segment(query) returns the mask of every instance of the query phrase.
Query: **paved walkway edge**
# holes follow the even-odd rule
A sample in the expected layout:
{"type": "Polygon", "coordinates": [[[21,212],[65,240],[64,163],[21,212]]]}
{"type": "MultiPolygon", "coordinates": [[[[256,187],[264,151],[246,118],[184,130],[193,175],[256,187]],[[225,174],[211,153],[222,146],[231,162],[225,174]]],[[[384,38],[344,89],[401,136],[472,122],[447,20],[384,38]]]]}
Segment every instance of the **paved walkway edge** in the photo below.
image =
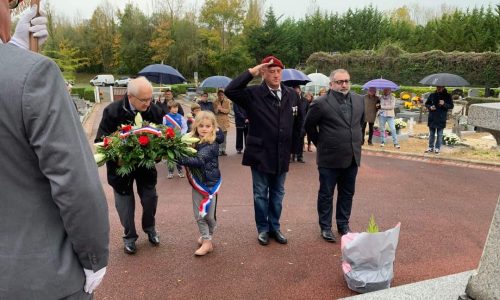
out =
{"type": "Polygon", "coordinates": [[[386,300],[390,299],[407,300],[425,299],[428,300],[457,300],[459,296],[465,294],[465,289],[470,277],[475,271],[473,270],[437,278],[400,286],[379,291],[359,295],[350,297],[342,298],[340,299],[357,300],[386,300]]]}

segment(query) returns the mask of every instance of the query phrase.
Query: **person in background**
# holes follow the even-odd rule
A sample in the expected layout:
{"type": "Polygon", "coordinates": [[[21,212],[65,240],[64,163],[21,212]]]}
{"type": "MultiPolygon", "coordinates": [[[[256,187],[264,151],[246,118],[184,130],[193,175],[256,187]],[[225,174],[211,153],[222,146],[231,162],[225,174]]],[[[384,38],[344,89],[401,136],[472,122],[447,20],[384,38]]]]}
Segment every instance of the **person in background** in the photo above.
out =
{"type": "Polygon", "coordinates": [[[426,107],[429,111],[428,121],[429,133],[429,138],[428,149],[424,152],[439,154],[443,135],[443,131],[446,126],[447,113],[449,109],[453,109],[454,105],[451,96],[447,91],[445,87],[441,86],[437,86],[436,91],[430,94],[425,104],[426,107]]]}
{"type": "Polygon", "coordinates": [[[397,149],[400,149],[400,147],[395,126],[395,113],[394,109],[395,107],[396,101],[395,97],[391,93],[391,88],[384,88],[382,96],[380,98],[379,123],[379,127],[381,143],[380,146],[383,147],[385,146],[385,124],[387,123],[390,129],[394,147],[397,149]]]}
{"type": "Polygon", "coordinates": [[[223,156],[227,156],[226,149],[226,144],[227,132],[230,126],[229,119],[229,113],[231,109],[231,105],[229,100],[225,96],[223,90],[219,89],[217,93],[217,100],[213,104],[217,122],[224,135],[224,141],[218,146],[220,147],[219,151],[219,155],[223,156]]]}
{"type": "MultiPolygon", "coordinates": [[[[168,103],[174,100],[174,94],[172,90],[168,89],[164,91],[164,101],[162,102],[157,103],[157,105],[159,105],[162,110],[164,115],[169,113],[168,103]]],[[[181,104],[178,107],[178,113],[183,116],[184,116],[184,112],[181,104]]]]}
{"type": "Polygon", "coordinates": [[[340,235],[350,232],[349,219],[350,219],[357,174],[361,159],[362,125],[364,121],[364,104],[363,97],[350,91],[350,75],[346,70],[342,69],[333,70],[330,76],[330,90],[327,95],[315,99],[309,109],[305,122],[305,130],[317,148],[317,161],[320,184],[317,203],[321,236],[328,242],[337,242],[332,230],[333,198],[335,187],[337,187],[336,220],[337,229],[340,235]]]}
{"type": "Polygon", "coordinates": [[[365,119],[363,123],[362,132],[362,146],[365,141],[366,127],[367,123],[369,127],[368,136],[368,145],[373,145],[372,140],[373,135],[374,123],[376,118],[377,112],[380,106],[380,98],[376,94],[376,88],[371,86],[368,90],[368,94],[364,96],[365,114],[365,119]]]}
{"type": "Polygon", "coordinates": [[[320,89],[318,95],[318,97],[325,96],[327,93],[327,89],[323,87],[321,88],[320,89]]]}
{"type": "Polygon", "coordinates": [[[39,46],[47,39],[47,18],[43,15],[36,18],[37,6],[31,6],[20,17],[13,35],[11,38],[11,12],[21,1],[0,0],[0,121],[2,141],[0,145],[0,186],[2,193],[0,200],[0,299],[92,299],[94,290],[101,282],[106,272],[109,256],[109,232],[108,207],[93,155],[77,113],[73,106],[60,69],[52,59],[29,51],[29,32],[33,32],[39,46]]]}
{"type": "Polygon", "coordinates": [[[193,103],[191,106],[191,116],[188,116],[187,120],[188,132],[191,132],[192,130],[192,125],[194,122],[196,116],[201,110],[200,105],[196,103],[193,103]]]}
{"type": "Polygon", "coordinates": [[[299,100],[295,91],[281,83],[283,65],[281,61],[273,56],[268,56],[262,60],[260,64],[248,69],[237,77],[226,87],[225,94],[235,103],[245,110],[251,123],[248,134],[246,147],[243,156],[243,164],[251,167],[252,176],[255,218],[258,235],[258,242],[262,245],[268,245],[271,236],[280,244],[286,244],[288,240],[281,231],[280,224],[283,197],[285,193],[284,185],[289,166],[292,138],[294,131],[299,131],[303,116],[298,108],[299,100]],[[252,86],[246,86],[257,76],[262,76],[263,80],[260,85],[252,86]]]}
{"type": "MultiPolygon", "coordinates": [[[[292,144],[292,148],[291,153],[292,151],[290,162],[294,162],[305,163],[303,156],[303,152],[305,132],[303,128],[303,124],[304,119],[302,117],[300,120],[302,123],[295,126],[300,126],[301,130],[294,133],[292,144]]],[[[308,104],[306,99],[302,96],[302,92],[299,86],[293,87],[299,98],[299,104],[297,108],[301,110],[300,115],[305,116],[308,104]]],[[[296,116],[296,123],[300,119],[296,116]]]]}
{"type": "Polygon", "coordinates": [[[235,123],[236,131],[236,144],[235,146],[238,154],[241,154],[246,144],[246,140],[249,126],[249,122],[246,111],[241,107],[235,103],[233,103],[233,107],[235,123]]]}
{"type": "MultiPolygon", "coordinates": [[[[306,110],[305,111],[305,115],[307,115],[307,113],[311,104],[314,99],[314,97],[312,93],[308,91],[308,92],[305,93],[305,96],[304,96],[307,102],[306,110]]],[[[312,142],[309,136],[306,132],[307,140],[307,150],[308,152],[312,152],[311,146],[312,142]]],[[[305,131],[305,128],[304,129],[305,131]]]]}
{"type": "Polygon", "coordinates": [[[202,92],[200,99],[198,102],[198,103],[200,106],[202,111],[210,111],[215,114],[214,106],[212,102],[208,100],[208,93],[206,92],[202,92]]]}
{"type": "MultiPolygon", "coordinates": [[[[185,119],[182,115],[178,113],[178,109],[180,106],[175,100],[171,100],[171,101],[167,103],[169,111],[163,118],[163,124],[173,129],[178,131],[182,135],[187,133],[188,127],[187,123],[185,119]]],[[[168,174],[167,177],[168,179],[172,179],[174,175],[174,164],[167,161],[168,174]]],[[[176,164],[179,178],[184,178],[184,175],[181,164],[176,164]]]]}
{"type": "MultiPolygon", "coordinates": [[[[113,187],[116,208],[124,231],[123,241],[125,254],[136,254],[136,242],[138,237],[135,225],[135,200],[133,186],[134,181],[136,181],[137,190],[143,210],[142,219],[142,229],[147,234],[149,242],[154,246],[160,245],[159,236],[155,228],[155,219],[158,197],[156,190],[157,178],[156,168],[150,169],[143,167],[138,167],[128,175],[124,176],[117,175],[118,161],[106,161],[108,184],[113,187]]],[[[157,124],[162,124],[163,113],[160,108],[152,103],[153,88],[150,82],[144,77],[139,77],[130,81],[127,88],[127,93],[122,100],[113,102],[104,108],[103,115],[96,136],[95,142],[99,142],[116,131],[122,125],[134,123],[136,115],[140,113],[143,120],[157,124]]]]}

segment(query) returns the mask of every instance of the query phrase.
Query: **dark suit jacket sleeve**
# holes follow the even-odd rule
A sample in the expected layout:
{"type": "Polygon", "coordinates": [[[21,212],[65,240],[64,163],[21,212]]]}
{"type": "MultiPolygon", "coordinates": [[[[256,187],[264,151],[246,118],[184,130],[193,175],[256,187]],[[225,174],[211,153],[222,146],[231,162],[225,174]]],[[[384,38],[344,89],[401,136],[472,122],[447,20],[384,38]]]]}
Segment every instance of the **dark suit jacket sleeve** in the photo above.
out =
{"type": "Polygon", "coordinates": [[[249,105],[248,101],[251,101],[250,96],[246,89],[247,85],[254,78],[248,70],[247,70],[231,81],[230,83],[226,88],[224,92],[227,97],[232,101],[238,105],[240,105],[243,109],[247,110],[249,109],[249,105]]]}
{"type": "Polygon", "coordinates": [[[108,107],[104,109],[102,119],[98,128],[96,136],[94,142],[99,142],[103,140],[105,136],[109,136],[119,128],[116,125],[116,121],[112,118],[109,109],[109,105],[108,107]]]}
{"type": "MultiPolygon", "coordinates": [[[[54,203],[59,209],[59,216],[62,220],[66,233],[81,264],[84,268],[96,271],[107,265],[108,261],[109,227],[107,202],[99,178],[95,161],[90,147],[68,93],[58,67],[54,62],[44,59],[37,63],[26,79],[26,84],[23,93],[23,115],[27,138],[30,145],[38,158],[40,169],[50,184],[51,192],[54,203]]],[[[43,226],[43,224],[33,224],[33,226],[43,226]]]]}
{"type": "Polygon", "coordinates": [[[308,113],[307,113],[304,126],[307,134],[310,139],[314,144],[316,147],[317,145],[318,137],[319,133],[317,127],[321,119],[321,111],[320,104],[314,101],[309,107],[308,113]]]}

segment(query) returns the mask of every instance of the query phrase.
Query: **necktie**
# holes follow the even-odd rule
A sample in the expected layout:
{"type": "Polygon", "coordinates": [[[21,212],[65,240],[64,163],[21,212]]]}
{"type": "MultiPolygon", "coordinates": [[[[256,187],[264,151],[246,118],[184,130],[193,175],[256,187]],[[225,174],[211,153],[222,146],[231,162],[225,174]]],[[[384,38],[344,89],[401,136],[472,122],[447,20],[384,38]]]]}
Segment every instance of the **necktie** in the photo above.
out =
{"type": "Polygon", "coordinates": [[[273,94],[277,100],[275,104],[275,106],[280,107],[281,101],[281,100],[278,94],[278,90],[271,90],[273,94]]]}
{"type": "Polygon", "coordinates": [[[272,92],[276,97],[277,98],[280,100],[281,100],[278,93],[279,90],[271,90],[272,92]]]}

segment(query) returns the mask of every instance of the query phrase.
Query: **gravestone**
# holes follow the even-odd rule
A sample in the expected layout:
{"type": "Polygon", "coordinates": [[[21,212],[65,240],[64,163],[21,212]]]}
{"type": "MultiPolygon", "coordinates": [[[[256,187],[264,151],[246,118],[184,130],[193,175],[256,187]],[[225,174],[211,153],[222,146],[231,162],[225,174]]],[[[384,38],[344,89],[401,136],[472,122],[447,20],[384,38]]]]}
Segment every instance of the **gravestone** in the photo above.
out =
{"type": "Polygon", "coordinates": [[[472,275],[470,278],[465,291],[466,295],[458,299],[500,299],[500,198],[498,199],[495,211],[481,259],[476,274],[472,275]]]}
{"type": "Polygon", "coordinates": [[[488,132],[492,134],[496,140],[498,146],[500,146],[500,103],[485,103],[483,104],[474,104],[469,107],[468,114],[468,123],[479,128],[480,130],[488,132]]]}

